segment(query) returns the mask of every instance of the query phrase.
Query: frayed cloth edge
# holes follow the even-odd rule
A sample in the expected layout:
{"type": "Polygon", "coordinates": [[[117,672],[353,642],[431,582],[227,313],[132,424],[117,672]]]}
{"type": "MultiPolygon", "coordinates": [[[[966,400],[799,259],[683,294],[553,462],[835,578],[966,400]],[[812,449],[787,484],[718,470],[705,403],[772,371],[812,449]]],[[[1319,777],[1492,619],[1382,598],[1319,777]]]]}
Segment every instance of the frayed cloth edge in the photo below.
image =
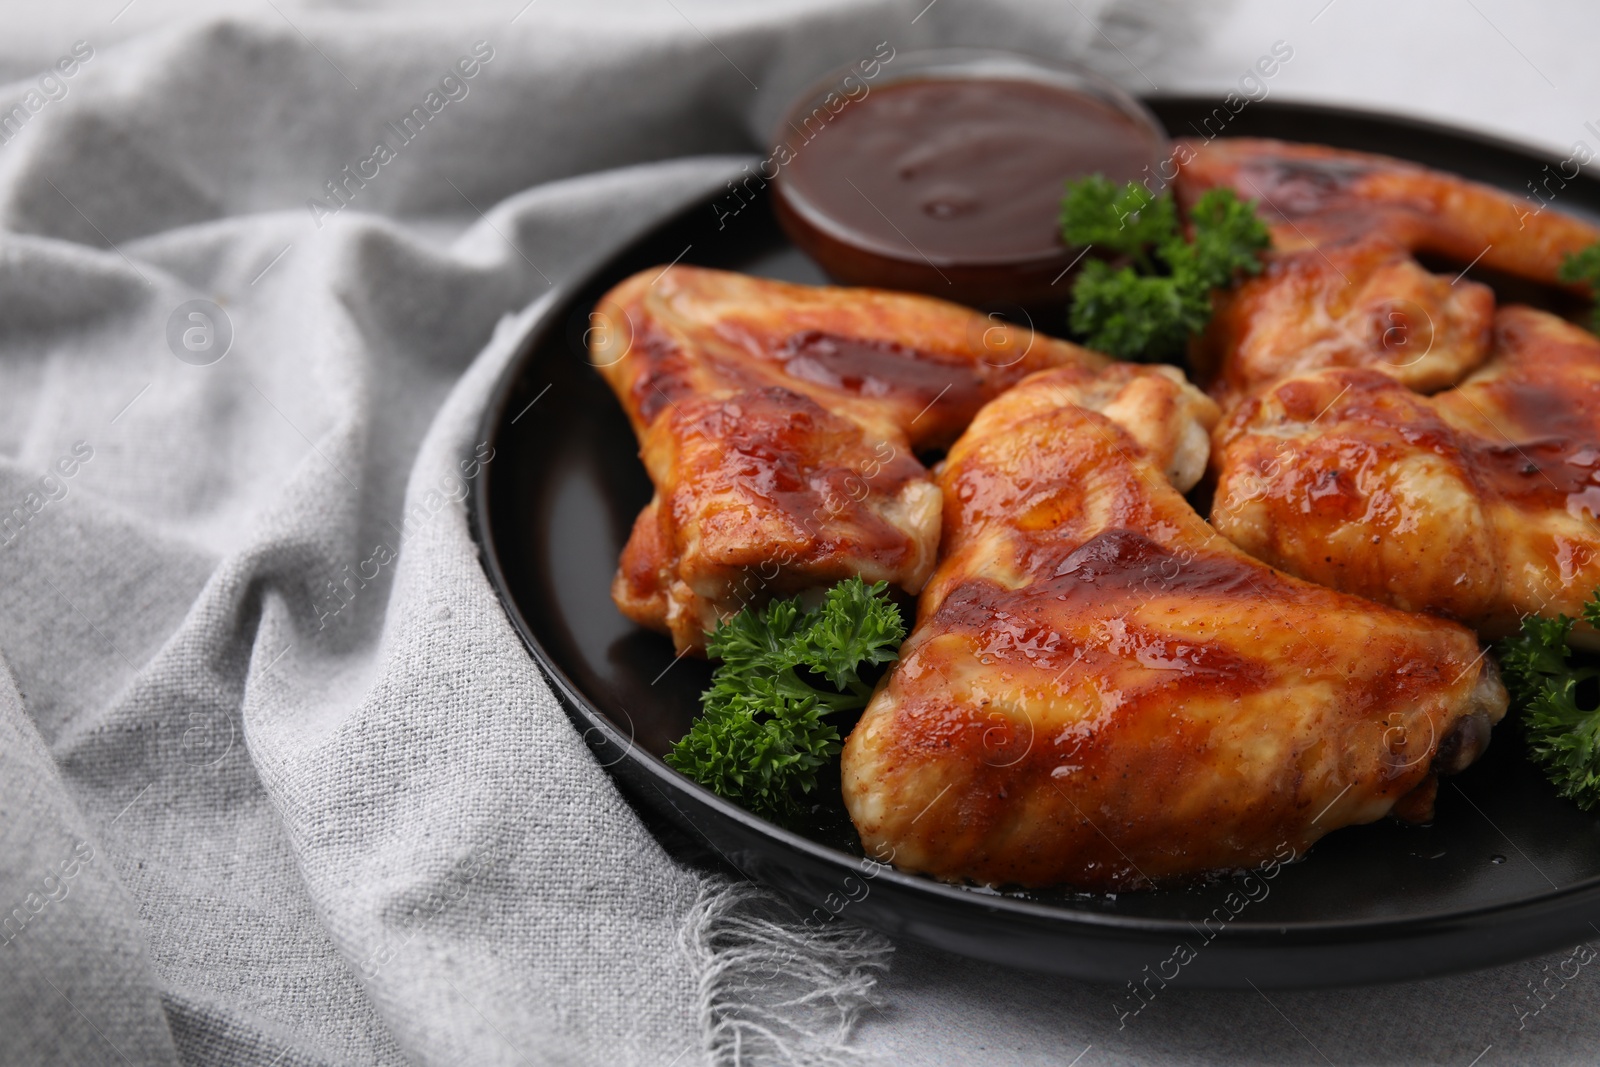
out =
{"type": "Polygon", "coordinates": [[[696,1003],[707,1062],[714,1067],[743,1067],[747,1064],[779,1064],[797,1067],[846,1067],[864,1062],[850,1043],[861,1013],[882,1003],[879,981],[887,972],[894,947],[881,935],[842,920],[803,926],[791,907],[771,893],[751,884],[718,877],[705,882],[680,932],[680,946],[688,957],[697,980],[696,1003]]]}

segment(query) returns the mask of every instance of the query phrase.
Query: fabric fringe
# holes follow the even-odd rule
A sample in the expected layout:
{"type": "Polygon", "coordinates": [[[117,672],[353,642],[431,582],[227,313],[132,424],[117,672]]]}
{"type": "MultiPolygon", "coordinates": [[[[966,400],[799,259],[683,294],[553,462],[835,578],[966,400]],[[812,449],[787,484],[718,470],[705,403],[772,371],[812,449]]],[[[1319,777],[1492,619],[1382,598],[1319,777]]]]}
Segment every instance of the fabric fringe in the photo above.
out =
{"type": "Polygon", "coordinates": [[[883,1004],[877,983],[888,970],[893,947],[885,937],[845,921],[832,921],[807,929],[790,906],[770,892],[747,883],[717,877],[704,885],[679,937],[698,978],[698,1001],[702,1034],[712,1067],[744,1067],[755,1064],[800,1067],[846,1067],[862,1061],[850,1045],[851,1034],[863,1010],[883,1004]]]}

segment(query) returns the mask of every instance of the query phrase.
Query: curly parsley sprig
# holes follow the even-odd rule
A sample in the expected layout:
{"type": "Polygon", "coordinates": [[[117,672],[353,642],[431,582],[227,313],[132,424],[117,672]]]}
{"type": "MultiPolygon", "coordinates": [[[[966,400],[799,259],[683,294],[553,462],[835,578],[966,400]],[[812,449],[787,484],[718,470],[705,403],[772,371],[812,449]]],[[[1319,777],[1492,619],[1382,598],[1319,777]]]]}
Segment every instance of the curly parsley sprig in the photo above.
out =
{"type": "Polygon", "coordinates": [[[906,632],[898,607],[888,599],[886,582],[870,585],[853,577],[833,586],[819,609],[803,611],[798,598],[775,601],[758,610],[745,609],[710,634],[707,652],[722,661],[702,699],[702,710],[689,731],[666,756],[666,763],[721,795],[763,816],[784,819],[799,812],[799,797],[816,789],[818,769],[837,757],[842,745],[838,729],[826,716],[865,707],[873,689],[861,676],[861,670],[894,661],[906,632]]]}
{"type": "Polygon", "coordinates": [[[1600,242],[1585,248],[1578,252],[1566,254],[1558,270],[1559,281],[1571,284],[1587,284],[1595,302],[1591,311],[1590,330],[1600,334],[1600,242]]]}
{"type": "Polygon", "coordinates": [[[1118,268],[1103,259],[1088,259],[1074,282],[1069,326],[1090,346],[1119,358],[1171,359],[1181,354],[1189,337],[1203,330],[1212,313],[1211,292],[1232,282],[1237,274],[1256,274],[1262,269],[1258,253],[1270,246],[1270,234],[1256,215],[1254,202],[1240,202],[1231,189],[1216,188],[1203,193],[1188,215],[1193,237],[1186,241],[1172,196],[1154,194],[1134,181],[1119,188],[1100,174],[1068,182],[1060,213],[1061,236],[1069,245],[1091,247],[1129,260],[1118,268]]]}
{"type": "MultiPolygon", "coordinates": [[[[1588,810],[1600,803],[1600,705],[1585,708],[1579,701],[1579,685],[1600,676],[1600,667],[1574,665],[1567,640],[1575,621],[1563,614],[1551,619],[1530,615],[1523,618],[1519,634],[1499,642],[1496,648],[1512,699],[1524,709],[1523,719],[1530,759],[1542,766],[1560,794],[1588,810]]],[[[1582,614],[1591,625],[1600,627],[1600,589],[1583,605],[1582,614]]]]}

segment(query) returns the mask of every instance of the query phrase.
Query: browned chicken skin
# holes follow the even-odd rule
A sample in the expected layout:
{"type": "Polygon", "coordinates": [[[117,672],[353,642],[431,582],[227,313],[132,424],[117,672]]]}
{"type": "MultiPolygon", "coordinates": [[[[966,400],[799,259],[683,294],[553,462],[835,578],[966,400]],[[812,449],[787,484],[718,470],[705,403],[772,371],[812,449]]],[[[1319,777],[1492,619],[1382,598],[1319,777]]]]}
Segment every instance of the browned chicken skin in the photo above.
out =
{"type": "Polygon", "coordinates": [[[1329,830],[1393,813],[1424,819],[1431,812],[1435,773],[1459,770],[1477,757],[1507,702],[1497,671],[1471,632],[1451,622],[1402,612],[1288,577],[1254,560],[1214,533],[1170,483],[1162,468],[1175,440],[1216,421],[1216,408],[1170,369],[1117,365],[1100,374],[1072,366],[1038,373],[983,409],[941,468],[945,530],[938,567],[921,597],[917,626],[843,749],[845,801],[869,854],[893,854],[896,865],[951,880],[1120,890],[1213,869],[1247,867],[1306,848],[1329,830]]]}
{"type": "MultiPolygon", "coordinates": [[[[1216,436],[1219,479],[1211,518],[1219,531],[1258,558],[1309,580],[1404,607],[1459,618],[1491,637],[1513,631],[1524,614],[1581,616],[1581,606],[1600,580],[1600,339],[1562,320],[1524,306],[1499,311],[1491,360],[1455,388],[1428,398],[1371,369],[1334,369],[1291,378],[1241,403],[1216,436]]],[[[1580,621],[1574,638],[1595,646],[1593,629],[1580,621]]]]}
{"type": "MultiPolygon", "coordinates": [[[[1105,357],[938,300],[876,290],[802,286],[680,265],[641,273],[616,286],[597,306],[590,356],[628,411],[657,494],[639,517],[619,564],[612,595],[625,615],[671,634],[679,650],[702,650],[707,629],[748,604],[823,588],[852,575],[890,582],[913,594],[922,588],[937,556],[941,507],[939,490],[913,451],[950,444],[983,404],[1032,371],[1062,364],[1102,367],[1105,357]]],[[[1203,471],[1207,442],[1192,442],[1188,460],[1192,482],[1203,471]]]]}
{"type": "Polygon", "coordinates": [[[1407,253],[1380,239],[1328,249],[1269,253],[1262,273],[1219,298],[1211,323],[1192,349],[1198,375],[1211,381],[1211,393],[1227,406],[1283,377],[1309,370],[1338,366],[1365,367],[1384,373],[1414,390],[1429,392],[1448,386],[1482,362],[1487,353],[1495,299],[1487,286],[1464,279],[1451,286],[1449,280],[1426,271],[1407,253]]]}
{"type": "Polygon", "coordinates": [[[1177,190],[1184,205],[1219,184],[1258,201],[1275,237],[1262,274],[1220,297],[1211,328],[1194,349],[1221,409],[1170,368],[1128,366],[934,300],[869,290],[800,287],[683,266],[632,277],[603,298],[592,357],[629,413],[656,490],[624,552],[612,593],[624,612],[696,651],[716,619],[767,597],[817,590],[855,573],[921,593],[916,627],[844,747],[843,797],[865,847],[904,868],[954,880],[1123,890],[1302,853],[1329,830],[1385,817],[1430,818],[1438,775],[1462,770],[1482,752],[1507,703],[1495,663],[1462,621],[1495,635],[1528,610],[1570,613],[1600,578],[1600,341],[1525,307],[1497,310],[1486,285],[1424,269],[1415,254],[1472,262],[1551,284],[1562,256],[1600,238],[1592,228],[1472,183],[1381,157],[1262,140],[1190,145],[1177,190]],[[1215,530],[1182,498],[1206,464],[1215,428],[1215,530]],[[914,455],[955,442],[935,477],[914,455]]]}
{"type": "Polygon", "coordinates": [[[1411,257],[1420,252],[1552,284],[1564,255],[1600,240],[1600,230],[1557,212],[1534,213],[1522,199],[1482,185],[1388,157],[1253,138],[1181,143],[1177,196],[1186,207],[1211,187],[1228,187],[1245,199],[1254,200],[1274,239],[1263,273],[1219,297],[1211,327],[1194,349],[1194,363],[1225,407],[1285,376],[1326,366],[1360,366],[1379,370],[1417,391],[1431,392],[1453,384],[1487,358],[1494,303],[1490,289],[1466,278],[1430,274],[1411,257]]]}
{"type": "Polygon", "coordinates": [[[1494,188],[1394,158],[1318,145],[1249,138],[1182,143],[1178,196],[1186,206],[1208,188],[1231,187],[1242,199],[1259,200],[1263,217],[1272,229],[1275,249],[1290,252],[1313,247],[1324,249],[1379,236],[1408,251],[1430,253],[1553,284],[1563,255],[1580,250],[1600,237],[1593,226],[1557,212],[1535,213],[1524,200],[1494,188]]]}
{"type": "MultiPolygon", "coordinates": [[[[1212,460],[1218,481],[1211,518],[1219,531],[1259,558],[1309,580],[1406,608],[1459,618],[1491,637],[1511,632],[1525,613],[1573,615],[1600,581],[1600,484],[1592,481],[1600,440],[1600,341],[1551,315],[1524,307],[1496,308],[1486,285],[1429,274],[1410,257],[1424,251],[1554,285],[1563,257],[1600,239],[1600,229],[1487,187],[1399,161],[1316,146],[1239,139],[1195,146],[1181,173],[1179,196],[1189,201],[1219,184],[1257,200],[1275,240],[1262,275],[1219,297],[1217,315],[1196,353],[1214,374],[1211,390],[1233,413],[1217,431],[1212,460]]],[[[1600,637],[1580,622],[1574,640],[1595,646],[1600,637]]]]}

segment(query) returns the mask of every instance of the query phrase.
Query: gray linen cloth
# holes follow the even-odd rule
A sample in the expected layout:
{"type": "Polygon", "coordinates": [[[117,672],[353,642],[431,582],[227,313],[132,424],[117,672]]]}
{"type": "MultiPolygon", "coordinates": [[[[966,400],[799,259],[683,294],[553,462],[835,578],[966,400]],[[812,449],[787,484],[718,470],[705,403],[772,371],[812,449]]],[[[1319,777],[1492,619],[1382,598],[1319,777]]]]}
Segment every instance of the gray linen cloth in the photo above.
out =
{"type": "Polygon", "coordinates": [[[510,629],[479,567],[461,501],[490,456],[473,435],[516,330],[558,284],[655,219],[722,186],[803,81],[878,44],[991,43],[1086,57],[1131,81],[1202,38],[1191,8],[1150,3],[812,2],[757,7],[661,0],[600,7],[516,2],[383,12],[272,5],[234,17],[117,28],[129,5],[39,16],[24,48],[0,49],[11,84],[0,90],[0,992],[0,1061],[7,1063],[485,1064],[898,1063],[1434,1062],[1565,1061],[1591,1036],[1600,989],[1588,973],[1535,1000],[1528,989],[1569,958],[1392,989],[1264,996],[1171,990],[1124,1030],[1111,1007],[1120,991],[977,965],[841,925],[810,935],[770,896],[683,865],[657,845],[571,728],[510,629]],[[419,104],[428,120],[397,129],[419,104]]]}

